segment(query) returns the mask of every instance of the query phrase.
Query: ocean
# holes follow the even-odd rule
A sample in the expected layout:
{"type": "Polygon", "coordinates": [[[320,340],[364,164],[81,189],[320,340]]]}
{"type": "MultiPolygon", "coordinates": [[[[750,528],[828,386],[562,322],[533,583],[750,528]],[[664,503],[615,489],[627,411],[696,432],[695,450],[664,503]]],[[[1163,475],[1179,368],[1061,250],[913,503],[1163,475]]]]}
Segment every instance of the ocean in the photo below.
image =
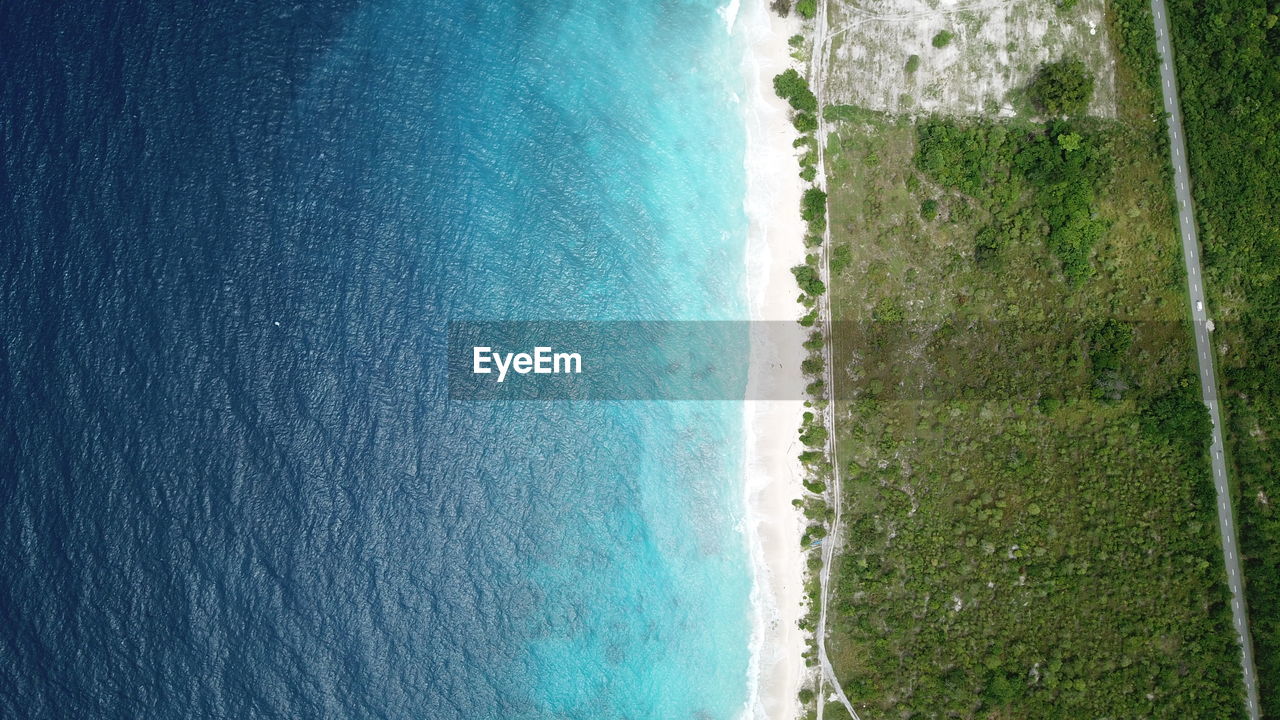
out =
{"type": "Polygon", "coordinates": [[[733,402],[472,400],[451,396],[446,357],[450,324],[471,321],[744,320],[742,52],[714,3],[356,1],[80,2],[0,5],[0,559],[0,716],[17,718],[344,717],[455,719],[738,718],[749,698],[752,575],[743,530],[742,405],[733,402]]]}

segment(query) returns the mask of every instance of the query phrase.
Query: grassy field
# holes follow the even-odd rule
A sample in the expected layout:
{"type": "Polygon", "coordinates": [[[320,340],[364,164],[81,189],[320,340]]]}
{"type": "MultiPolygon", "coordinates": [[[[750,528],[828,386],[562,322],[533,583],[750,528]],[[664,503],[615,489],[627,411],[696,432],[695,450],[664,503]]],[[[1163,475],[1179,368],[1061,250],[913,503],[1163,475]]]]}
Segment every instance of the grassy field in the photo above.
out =
{"type": "MultiPolygon", "coordinates": [[[[1020,120],[910,121],[848,107],[828,111],[838,129],[828,146],[838,461],[845,472],[845,550],[835,571],[829,652],[842,684],[863,717],[1234,717],[1242,714],[1238,659],[1229,620],[1194,368],[1178,243],[1174,234],[1161,137],[1148,85],[1121,67],[1119,118],[1050,126],[1020,120]]],[[[829,704],[826,717],[846,716],[829,704]]]]}

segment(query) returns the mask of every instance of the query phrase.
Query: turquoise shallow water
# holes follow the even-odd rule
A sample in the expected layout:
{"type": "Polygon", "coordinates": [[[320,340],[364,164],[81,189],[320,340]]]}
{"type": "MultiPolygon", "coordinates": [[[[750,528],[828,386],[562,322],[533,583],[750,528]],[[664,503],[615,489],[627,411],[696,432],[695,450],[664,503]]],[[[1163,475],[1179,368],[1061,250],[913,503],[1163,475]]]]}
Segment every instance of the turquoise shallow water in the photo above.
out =
{"type": "Polygon", "coordinates": [[[711,402],[470,402],[451,399],[445,367],[448,324],[468,320],[744,319],[744,235],[739,52],[712,3],[331,2],[312,4],[20,4],[0,10],[6,64],[1,94],[5,233],[0,381],[5,442],[0,444],[0,614],[0,716],[62,717],[735,718],[748,695],[750,566],[741,532],[741,405],[711,402]]]}

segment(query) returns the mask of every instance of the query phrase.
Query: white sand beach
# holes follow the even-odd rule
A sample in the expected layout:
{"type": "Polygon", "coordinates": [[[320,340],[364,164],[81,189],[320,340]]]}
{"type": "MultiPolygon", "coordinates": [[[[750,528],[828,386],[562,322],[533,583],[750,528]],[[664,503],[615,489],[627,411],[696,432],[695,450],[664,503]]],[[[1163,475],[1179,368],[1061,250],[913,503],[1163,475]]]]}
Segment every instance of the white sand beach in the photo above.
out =
{"type": "Polygon", "coordinates": [[[768,9],[767,0],[744,0],[733,32],[741,33],[747,50],[744,62],[748,95],[743,99],[748,143],[745,164],[747,180],[746,212],[749,219],[747,287],[753,330],[748,397],[787,397],[791,400],[747,401],[744,412],[747,523],[756,581],[752,599],[756,614],[752,642],[751,695],[745,716],[752,719],[791,720],[799,711],[797,695],[807,672],[802,658],[804,634],[797,625],[802,613],[804,559],[799,545],[803,517],[791,502],[802,493],[798,430],[804,410],[801,394],[805,382],[799,369],[805,353],[791,324],[804,313],[796,299],[799,292],[789,269],[804,261],[804,225],[799,216],[799,201],[804,185],[798,175],[798,151],[791,146],[797,135],[790,122],[788,106],[773,91],[771,78],[791,65],[787,38],[800,31],[799,21],[779,18],[768,9]],[[759,321],[777,321],[789,331],[780,332],[759,321]]]}

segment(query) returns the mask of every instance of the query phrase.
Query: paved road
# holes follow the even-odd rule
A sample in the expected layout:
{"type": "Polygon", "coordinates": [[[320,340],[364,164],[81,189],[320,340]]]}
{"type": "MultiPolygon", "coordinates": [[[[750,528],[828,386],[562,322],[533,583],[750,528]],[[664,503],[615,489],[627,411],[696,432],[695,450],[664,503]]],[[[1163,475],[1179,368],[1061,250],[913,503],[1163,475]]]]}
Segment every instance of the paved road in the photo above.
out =
{"type": "Polygon", "coordinates": [[[1169,31],[1164,0],[1151,0],[1156,32],[1164,108],[1167,114],[1180,231],[1192,310],[1195,340],[1203,400],[1209,409],[1213,421],[1211,453],[1211,464],[1218,505],[1218,517],[1231,600],[1233,621],[1242,650],[1242,663],[1248,715],[1251,720],[1258,720],[1260,713],[1252,643],[1248,630],[1246,608],[1231,500],[1223,451],[1223,435],[1220,406],[1217,390],[1207,302],[1205,296],[1185,145],[1169,31]]]}

